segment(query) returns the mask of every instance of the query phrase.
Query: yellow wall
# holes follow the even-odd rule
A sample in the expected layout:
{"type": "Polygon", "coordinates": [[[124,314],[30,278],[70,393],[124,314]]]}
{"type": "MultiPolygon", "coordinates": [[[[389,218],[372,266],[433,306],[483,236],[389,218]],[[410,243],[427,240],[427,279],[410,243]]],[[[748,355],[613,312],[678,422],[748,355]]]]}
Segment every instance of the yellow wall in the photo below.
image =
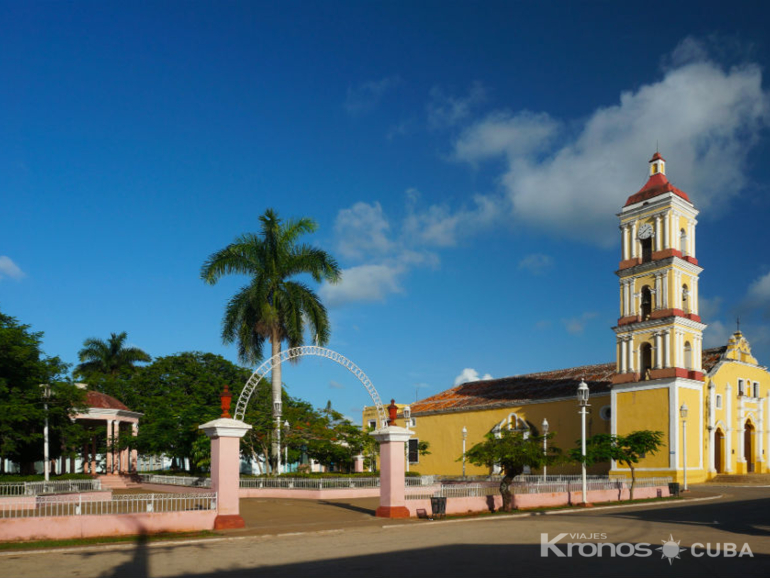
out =
{"type": "MultiPolygon", "coordinates": [[[[417,439],[430,442],[430,455],[420,457],[420,463],[411,465],[410,469],[425,474],[462,475],[462,462],[456,460],[462,456],[462,430],[465,426],[468,431],[466,446],[468,450],[475,444],[484,441],[484,437],[496,425],[513,413],[536,427],[540,433],[543,417],[549,421],[549,432],[556,433],[552,442],[566,452],[575,447],[580,437],[580,419],[576,400],[568,400],[537,403],[505,408],[415,416],[416,424],[412,429],[417,439]]],[[[591,412],[586,420],[588,436],[598,433],[610,433],[610,421],[604,421],[599,414],[600,408],[610,404],[610,396],[604,395],[591,398],[591,412]]],[[[489,473],[489,468],[474,466],[466,461],[466,475],[485,475],[489,473]]],[[[562,466],[558,468],[549,468],[549,473],[578,473],[579,466],[562,466]]],[[[607,465],[598,465],[590,469],[592,473],[607,473],[607,465]]]]}
{"type": "MultiPolygon", "coordinates": [[[[752,447],[755,467],[754,471],[758,473],[767,472],[767,437],[760,442],[759,436],[768,434],[760,434],[760,406],[766,415],[768,409],[768,391],[770,391],[770,374],[764,367],[735,362],[725,362],[711,377],[708,383],[713,383],[715,400],[717,395],[722,395],[722,409],[717,409],[714,403],[714,425],[722,430],[725,436],[725,460],[724,467],[725,473],[742,474],[747,472],[747,464],[742,460],[741,439],[746,422],[753,424],[755,431],[752,447]],[[739,396],[738,380],[743,380],[746,387],[751,382],[751,390],[744,390],[749,395],[739,396]],[[753,382],[759,383],[759,398],[753,397],[753,382]],[[743,420],[739,416],[741,406],[743,410],[743,420]],[[729,383],[731,390],[726,389],[729,383]],[[760,450],[764,449],[765,455],[760,450]]],[[[741,349],[731,353],[733,357],[746,358],[750,357],[750,350],[741,349]]],[[[765,421],[770,416],[763,415],[765,421]]]]}
{"type": "MultiPolygon", "coordinates": [[[[669,393],[668,388],[657,388],[631,392],[620,392],[616,395],[617,435],[626,435],[634,431],[647,430],[664,432],[664,445],[653,455],[649,455],[635,466],[641,468],[669,468],[669,393]]],[[[617,471],[627,473],[629,469],[618,464],[617,471]]]]}

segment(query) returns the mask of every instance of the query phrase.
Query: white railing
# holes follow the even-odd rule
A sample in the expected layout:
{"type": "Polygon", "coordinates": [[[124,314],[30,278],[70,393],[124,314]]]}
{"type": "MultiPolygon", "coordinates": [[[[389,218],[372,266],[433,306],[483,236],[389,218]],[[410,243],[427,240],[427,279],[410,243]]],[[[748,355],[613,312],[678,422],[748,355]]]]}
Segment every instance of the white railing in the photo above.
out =
{"type": "MultiPolygon", "coordinates": [[[[578,475],[573,477],[577,479],[569,479],[561,481],[553,480],[545,480],[521,481],[515,479],[511,486],[512,494],[528,494],[574,492],[582,491],[582,481],[578,475]]],[[[602,490],[617,490],[630,489],[631,483],[630,478],[612,478],[596,476],[586,481],[587,491],[602,490]]],[[[641,478],[636,481],[635,488],[666,486],[671,482],[673,478],[641,478]]]]}
{"type": "Polygon", "coordinates": [[[171,476],[151,474],[137,474],[142,483],[161,484],[182,486],[189,487],[210,487],[211,483],[210,478],[203,477],[181,476],[171,476]]]}
{"type": "Polygon", "coordinates": [[[307,478],[262,477],[258,478],[240,478],[240,488],[269,488],[292,489],[339,489],[362,488],[378,488],[380,484],[379,477],[337,477],[307,478]]]}
{"type": "Polygon", "coordinates": [[[407,488],[405,495],[406,500],[427,499],[434,497],[461,498],[464,497],[481,497],[499,494],[499,484],[492,482],[487,483],[473,483],[441,484],[420,488],[407,488]]]}
{"type": "MultiPolygon", "coordinates": [[[[325,489],[378,488],[380,484],[380,477],[332,477],[310,478],[272,477],[260,477],[256,478],[240,478],[240,488],[305,489],[325,489]]],[[[191,487],[210,487],[210,478],[185,476],[169,476],[150,474],[137,474],[142,483],[162,484],[191,487]]],[[[417,477],[405,477],[406,487],[431,485],[436,482],[437,476],[421,476],[417,477]]]]}
{"type": "Polygon", "coordinates": [[[76,499],[53,496],[44,496],[32,497],[13,503],[0,503],[0,518],[44,517],[90,515],[108,515],[173,512],[207,510],[217,510],[217,494],[210,492],[197,494],[176,494],[114,495],[111,500],[98,500],[88,501],[88,496],[80,495],[76,499]]]}
{"type": "MultiPolygon", "coordinates": [[[[473,497],[495,495],[499,493],[499,480],[476,483],[457,482],[451,483],[439,483],[421,488],[406,488],[406,499],[427,499],[431,497],[473,497]]],[[[516,477],[511,485],[511,494],[531,494],[577,492],[582,491],[582,483],[581,476],[548,476],[544,482],[542,476],[522,476],[516,477]]],[[[631,482],[630,478],[610,478],[606,476],[589,476],[587,480],[587,490],[630,490],[631,482]]],[[[669,477],[639,478],[635,484],[635,488],[667,486],[673,479],[669,477]]]]}
{"type": "Polygon", "coordinates": [[[99,491],[102,489],[100,480],[96,479],[88,480],[64,480],[32,482],[4,482],[0,483],[0,496],[20,496],[25,495],[30,496],[39,495],[99,491]]]}

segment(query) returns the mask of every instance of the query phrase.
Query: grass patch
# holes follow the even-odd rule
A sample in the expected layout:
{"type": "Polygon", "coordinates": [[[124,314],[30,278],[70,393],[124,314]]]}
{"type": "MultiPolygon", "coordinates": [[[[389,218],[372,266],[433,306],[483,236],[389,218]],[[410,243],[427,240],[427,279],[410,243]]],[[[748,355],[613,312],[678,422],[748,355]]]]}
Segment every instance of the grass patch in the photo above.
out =
{"type": "Polygon", "coordinates": [[[167,540],[212,537],[216,535],[213,531],[199,531],[201,532],[168,533],[145,535],[117,536],[62,540],[48,540],[24,542],[0,542],[0,551],[19,551],[56,548],[76,547],[122,543],[154,542],[167,540]]]}

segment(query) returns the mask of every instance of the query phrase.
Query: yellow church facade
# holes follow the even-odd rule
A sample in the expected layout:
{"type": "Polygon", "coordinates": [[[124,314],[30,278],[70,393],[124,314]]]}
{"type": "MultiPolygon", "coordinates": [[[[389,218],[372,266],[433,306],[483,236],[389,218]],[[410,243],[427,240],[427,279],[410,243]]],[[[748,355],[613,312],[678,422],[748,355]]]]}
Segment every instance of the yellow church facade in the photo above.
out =
{"type": "MultiPolygon", "coordinates": [[[[462,462],[463,449],[482,441],[485,435],[506,427],[541,433],[545,427],[556,435],[552,442],[565,450],[573,448],[581,435],[576,392],[581,379],[589,385],[591,410],[587,422],[587,435],[606,433],[624,435],[637,430],[662,431],[665,443],[655,454],[646,456],[636,467],[637,476],[666,476],[682,482],[686,466],[688,484],[705,481],[719,474],[744,474],[768,472],[765,450],[770,446],[770,372],[752,356],[749,342],[738,330],[723,347],[703,350],[703,333],[708,329],[699,316],[699,277],[702,270],[696,256],[697,211],[687,194],[673,186],[666,177],[666,161],[657,152],[650,161],[649,180],[639,191],[629,197],[620,212],[621,260],[616,272],[619,279],[619,319],[615,327],[616,357],[614,362],[462,384],[411,405],[410,423],[398,422],[415,432],[414,439],[430,443],[428,456],[410,452],[410,468],[424,474],[463,475],[488,474],[488,469],[462,462]]],[[[628,470],[615,463],[593,466],[591,473],[630,474],[628,470]]],[[[579,466],[563,466],[547,473],[578,473],[579,466]]],[[[372,418],[373,408],[364,409],[364,427],[372,418]]]]}

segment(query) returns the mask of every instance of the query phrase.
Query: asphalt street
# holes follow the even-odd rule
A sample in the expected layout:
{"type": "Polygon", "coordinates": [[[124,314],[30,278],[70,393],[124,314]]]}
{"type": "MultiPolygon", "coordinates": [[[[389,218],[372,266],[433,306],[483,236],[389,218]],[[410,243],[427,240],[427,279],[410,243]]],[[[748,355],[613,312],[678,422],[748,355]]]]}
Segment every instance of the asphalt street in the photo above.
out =
{"type": "MultiPolygon", "coordinates": [[[[432,576],[517,576],[528,575],[581,577],[653,576],[770,577],[770,487],[739,488],[709,486],[709,490],[723,494],[719,499],[606,509],[588,509],[570,513],[517,517],[495,517],[431,522],[423,521],[388,525],[367,519],[364,525],[347,524],[338,529],[317,529],[260,535],[238,534],[190,543],[167,544],[141,541],[137,544],[40,553],[30,552],[0,555],[0,574],[4,577],[137,577],[216,576],[231,578],[246,576],[432,576]],[[542,546],[544,540],[554,544],[542,546]]],[[[356,515],[368,517],[363,508],[356,515]]],[[[294,506],[301,513],[301,503],[294,506]]]]}

